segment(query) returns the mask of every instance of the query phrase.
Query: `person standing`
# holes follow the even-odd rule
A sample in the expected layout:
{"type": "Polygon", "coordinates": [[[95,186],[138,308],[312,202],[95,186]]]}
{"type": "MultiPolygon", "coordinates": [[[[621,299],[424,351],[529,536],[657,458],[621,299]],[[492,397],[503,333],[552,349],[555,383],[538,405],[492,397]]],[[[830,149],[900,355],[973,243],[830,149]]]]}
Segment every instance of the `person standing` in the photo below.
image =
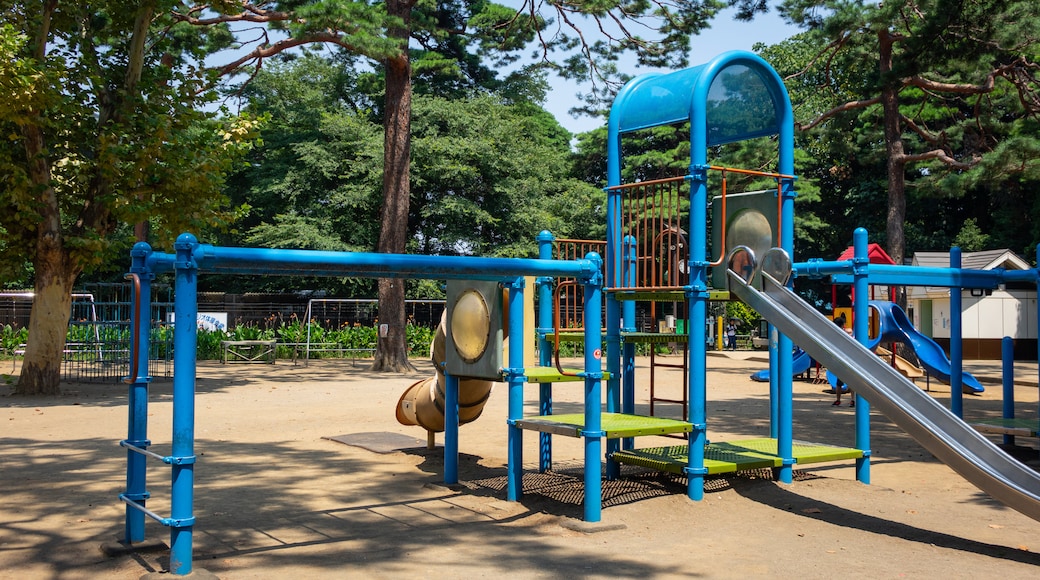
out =
{"type": "Polygon", "coordinates": [[[736,327],[731,320],[727,325],[726,329],[727,339],[727,348],[730,350],[736,350],[736,327]]]}

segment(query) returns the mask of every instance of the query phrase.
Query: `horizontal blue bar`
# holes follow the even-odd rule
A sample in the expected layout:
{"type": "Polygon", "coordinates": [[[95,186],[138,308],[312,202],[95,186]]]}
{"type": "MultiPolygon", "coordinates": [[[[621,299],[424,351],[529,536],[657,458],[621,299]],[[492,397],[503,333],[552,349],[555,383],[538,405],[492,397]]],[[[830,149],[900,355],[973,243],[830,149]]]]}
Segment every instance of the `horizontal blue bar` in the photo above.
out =
{"type": "MultiPolygon", "coordinates": [[[[872,264],[867,267],[868,283],[873,285],[949,287],[995,289],[1005,280],[1005,270],[977,270],[872,264]]],[[[835,274],[831,281],[836,284],[853,284],[852,274],[835,274]]]]}
{"type": "MultiPolygon", "coordinates": [[[[348,252],[254,248],[231,248],[200,244],[194,250],[193,257],[199,270],[216,273],[340,276],[365,277],[499,280],[521,276],[538,276],[571,277],[586,281],[599,273],[599,269],[591,260],[553,260],[518,258],[501,258],[348,252]]],[[[155,272],[174,270],[176,255],[153,253],[148,259],[149,267],[155,272]]]]}
{"type": "Polygon", "coordinates": [[[854,266],[854,262],[850,260],[842,261],[830,261],[814,260],[808,262],[796,263],[792,265],[792,269],[796,277],[820,277],[844,273],[852,273],[854,266]]]}

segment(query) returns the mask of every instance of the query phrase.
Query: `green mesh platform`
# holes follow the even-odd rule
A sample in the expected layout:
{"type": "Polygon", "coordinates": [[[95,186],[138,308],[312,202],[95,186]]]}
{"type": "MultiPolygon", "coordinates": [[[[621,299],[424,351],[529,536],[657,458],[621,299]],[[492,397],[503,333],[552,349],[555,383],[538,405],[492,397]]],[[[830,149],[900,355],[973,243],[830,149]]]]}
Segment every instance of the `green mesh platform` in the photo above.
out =
{"type": "MultiPolygon", "coordinates": [[[[692,431],[692,425],[686,422],[669,419],[614,413],[602,413],[601,418],[601,426],[608,439],[677,433],[686,433],[692,431]]],[[[573,437],[582,437],[585,418],[583,413],[525,417],[516,423],[518,428],[573,437]]]]}
{"type": "Polygon", "coordinates": [[[652,333],[638,332],[621,332],[622,341],[630,343],[656,344],[667,343],[679,343],[688,342],[688,335],[684,334],[652,333]]]}
{"type": "MultiPolygon", "coordinates": [[[[563,331],[559,333],[559,342],[584,342],[584,332],[574,331],[563,331]]],[[[547,333],[544,338],[550,342],[554,342],[556,335],[555,333],[547,333]]]]}
{"type": "Polygon", "coordinates": [[[974,421],[968,424],[981,433],[998,434],[1013,436],[1037,437],[1040,432],[1040,420],[1036,419],[1024,419],[1020,418],[1010,419],[999,419],[990,419],[974,421]]]}
{"type": "MultiPolygon", "coordinates": [[[[524,369],[524,376],[527,377],[528,382],[535,383],[549,383],[568,382],[585,381],[584,377],[573,375],[583,372],[581,369],[563,369],[569,374],[562,374],[554,367],[539,367],[528,367],[524,369]]],[[[609,373],[603,371],[603,380],[609,379],[609,373]]]]}
{"type": "MultiPolygon", "coordinates": [[[[781,458],[776,455],[777,443],[775,439],[762,438],[709,444],[705,450],[705,466],[710,474],[722,474],[755,469],[781,467],[781,458]]],[[[687,445],[621,451],[613,453],[611,457],[614,461],[682,475],[687,463],[687,445]]],[[[859,458],[863,456],[861,450],[795,441],[792,453],[798,464],[807,464],[859,458]]]]}

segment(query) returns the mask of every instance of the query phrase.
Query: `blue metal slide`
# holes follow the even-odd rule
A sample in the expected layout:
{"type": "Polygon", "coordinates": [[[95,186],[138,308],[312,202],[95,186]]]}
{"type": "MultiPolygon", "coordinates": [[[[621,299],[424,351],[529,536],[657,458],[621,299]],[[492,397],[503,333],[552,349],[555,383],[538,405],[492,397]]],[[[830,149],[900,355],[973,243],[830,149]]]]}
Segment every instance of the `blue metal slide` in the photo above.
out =
{"type": "Polygon", "coordinates": [[[730,291],[754,309],[818,361],[837,372],[855,392],[913,437],[927,450],[977,487],[1008,506],[1040,522],[1040,474],[1014,459],[919,388],[767,273],[762,273],[763,290],[759,291],[749,285],[731,270],[728,274],[730,291]]]}

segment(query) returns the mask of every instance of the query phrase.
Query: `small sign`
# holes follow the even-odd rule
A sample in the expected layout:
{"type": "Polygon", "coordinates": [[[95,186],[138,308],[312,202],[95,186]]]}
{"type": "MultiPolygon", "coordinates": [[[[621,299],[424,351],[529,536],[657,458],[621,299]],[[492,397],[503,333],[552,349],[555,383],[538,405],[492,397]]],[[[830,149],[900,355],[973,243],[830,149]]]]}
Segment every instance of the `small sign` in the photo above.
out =
{"type": "Polygon", "coordinates": [[[388,336],[389,330],[388,324],[379,324],[379,335],[381,338],[385,338],[388,336]]]}
{"type": "MultiPolygon", "coordinates": [[[[227,312],[197,312],[197,325],[199,329],[210,331],[218,331],[225,332],[228,330],[227,325],[227,312]]],[[[175,325],[175,314],[171,312],[167,314],[167,323],[171,325],[175,325]]]]}

